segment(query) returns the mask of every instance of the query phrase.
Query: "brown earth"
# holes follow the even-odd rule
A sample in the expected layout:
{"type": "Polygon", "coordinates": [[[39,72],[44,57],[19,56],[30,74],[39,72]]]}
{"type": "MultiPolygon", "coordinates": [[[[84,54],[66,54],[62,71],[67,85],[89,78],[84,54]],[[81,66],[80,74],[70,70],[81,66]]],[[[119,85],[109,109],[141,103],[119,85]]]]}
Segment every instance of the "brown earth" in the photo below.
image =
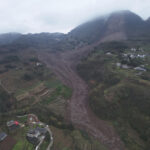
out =
{"type": "Polygon", "coordinates": [[[73,50],[64,52],[54,52],[56,53],[48,52],[39,52],[39,59],[45,63],[49,68],[51,68],[61,81],[65,84],[73,89],[73,93],[71,98],[68,102],[68,106],[67,115],[68,119],[78,128],[83,130],[87,132],[109,148],[111,150],[125,150],[124,145],[115,131],[114,128],[105,121],[101,120],[98,118],[96,116],[91,110],[88,105],[88,87],[86,83],[80,77],[77,73],[76,68],[76,66],[82,57],[86,55],[92,50],[91,46],[87,46],[85,47],[77,50],[73,50]]]}
{"type": "Polygon", "coordinates": [[[12,150],[12,149],[16,143],[16,142],[11,136],[7,136],[1,143],[0,141],[0,150],[12,150]]]}

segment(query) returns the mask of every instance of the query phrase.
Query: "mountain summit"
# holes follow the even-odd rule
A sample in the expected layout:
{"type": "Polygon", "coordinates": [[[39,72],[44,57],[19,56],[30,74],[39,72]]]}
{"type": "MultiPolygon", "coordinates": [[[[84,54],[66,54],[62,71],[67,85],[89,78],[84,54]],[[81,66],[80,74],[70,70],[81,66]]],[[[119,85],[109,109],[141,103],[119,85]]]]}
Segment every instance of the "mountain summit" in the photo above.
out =
{"type": "Polygon", "coordinates": [[[63,45],[65,44],[65,49],[69,49],[75,46],[79,43],[80,43],[84,42],[89,44],[97,42],[121,41],[134,42],[138,41],[143,42],[149,42],[150,40],[150,18],[144,21],[141,17],[134,13],[130,11],[126,10],[122,11],[119,11],[103,16],[97,18],[80,25],[67,34],[56,33],[50,34],[51,33],[30,34],[25,35],[17,34],[12,34],[0,35],[0,45],[13,43],[27,46],[40,47],[50,47],[53,49],[63,49],[59,47],[64,47],[63,45]]]}
{"type": "Polygon", "coordinates": [[[69,34],[74,37],[80,40],[87,41],[85,42],[91,43],[97,41],[113,41],[118,40],[116,41],[127,40],[140,40],[145,39],[147,38],[147,34],[149,34],[149,27],[147,26],[147,22],[142,19],[141,17],[130,11],[126,10],[124,11],[122,11],[114,12],[106,16],[103,16],[89,22],[83,24],[72,30],[69,34]]]}

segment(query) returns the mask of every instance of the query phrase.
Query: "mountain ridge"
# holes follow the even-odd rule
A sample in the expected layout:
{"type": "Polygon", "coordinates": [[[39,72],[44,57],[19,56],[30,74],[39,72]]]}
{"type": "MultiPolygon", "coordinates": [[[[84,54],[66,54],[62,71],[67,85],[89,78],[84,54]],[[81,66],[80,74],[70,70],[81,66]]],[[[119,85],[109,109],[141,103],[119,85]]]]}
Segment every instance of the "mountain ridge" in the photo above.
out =
{"type": "Polygon", "coordinates": [[[148,24],[147,26],[147,21],[143,20],[141,17],[130,11],[124,10],[126,11],[120,11],[114,12],[104,17],[100,17],[100,18],[83,24],[72,30],[69,34],[72,36],[81,40],[85,39],[90,43],[92,43],[94,39],[95,40],[97,41],[100,40],[103,42],[116,40],[117,41],[126,40],[130,39],[134,40],[138,37],[142,35],[142,38],[144,34],[144,39],[146,35],[147,37],[147,31],[149,31],[148,24]],[[96,33],[95,37],[93,38],[90,34],[94,35],[96,33]],[[87,30],[90,29],[89,31],[87,30]]]}
{"type": "Polygon", "coordinates": [[[116,11],[106,15],[98,17],[97,18],[84,23],[78,26],[72,30],[67,34],[59,33],[49,33],[21,34],[17,33],[13,34],[7,33],[9,34],[1,34],[0,37],[0,45],[11,44],[18,44],[32,46],[36,46],[47,47],[54,44],[58,45],[61,43],[66,43],[70,45],[73,43],[73,45],[80,45],[81,42],[85,43],[90,44],[97,42],[101,42],[120,41],[150,41],[150,28],[149,30],[150,22],[150,17],[146,20],[142,19],[141,17],[134,13],[128,10],[125,10],[121,11],[116,11]]]}

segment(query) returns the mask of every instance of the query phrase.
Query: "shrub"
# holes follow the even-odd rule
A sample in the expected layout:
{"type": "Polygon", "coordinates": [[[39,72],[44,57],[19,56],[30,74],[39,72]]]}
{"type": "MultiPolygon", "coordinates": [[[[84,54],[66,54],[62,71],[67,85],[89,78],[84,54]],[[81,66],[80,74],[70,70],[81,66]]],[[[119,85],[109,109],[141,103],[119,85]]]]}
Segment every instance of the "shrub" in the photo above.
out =
{"type": "Polygon", "coordinates": [[[23,79],[27,81],[33,80],[33,76],[29,74],[25,73],[23,76],[23,79]]]}

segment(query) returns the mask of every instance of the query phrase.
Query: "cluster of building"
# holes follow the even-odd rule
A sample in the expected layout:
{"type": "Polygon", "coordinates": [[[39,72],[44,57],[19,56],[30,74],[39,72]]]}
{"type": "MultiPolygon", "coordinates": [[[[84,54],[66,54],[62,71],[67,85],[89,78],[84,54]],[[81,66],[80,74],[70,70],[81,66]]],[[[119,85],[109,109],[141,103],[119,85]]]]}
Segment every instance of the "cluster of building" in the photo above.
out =
{"type": "Polygon", "coordinates": [[[42,63],[38,62],[36,62],[36,65],[37,67],[42,66],[42,63]]]}
{"type": "MultiPolygon", "coordinates": [[[[123,60],[129,63],[131,63],[129,62],[133,59],[143,59],[144,60],[146,56],[145,54],[138,54],[134,52],[143,52],[145,51],[141,48],[137,49],[135,48],[131,48],[130,50],[131,52],[130,53],[126,53],[122,54],[123,60]]],[[[145,69],[145,65],[140,65],[136,67],[133,67],[126,64],[122,64],[118,62],[117,61],[116,66],[120,68],[127,69],[131,68],[138,71],[144,72],[148,71],[145,69]]]]}
{"type": "Polygon", "coordinates": [[[117,67],[125,69],[129,69],[130,67],[128,65],[119,63],[118,61],[116,64],[117,67]]]}
{"type": "MultiPolygon", "coordinates": [[[[27,120],[26,124],[27,123],[29,127],[29,129],[26,133],[26,137],[27,141],[37,147],[42,143],[46,136],[49,136],[48,124],[47,126],[43,123],[39,121],[37,116],[33,114],[29,114],[28,116],[27,114],[27,120]]],[[[4,147],[11,147],[8,149],[12,149],[16,143],[17,141],[12,137],[9,135],[8,135],[4,132],[0,132],[0,150],[3,149],[3,150],[7,148],[4,147]],[[14,142],[9,142],[12,141],[14,142]]],[[[18,129],[25,126],[24,125],[24,124],[18,122],[18,121],[11,120],[7,122],[6,125],[9,130],[10,133],[14,133],[18,129]]]]}
{"type": "Polygon", "coordinates": [[[129,59],[139,58],[143,59],[147,56],[144,54],[136,54],[130,53],[128,54],[124,53],[123,56],[125,58],[129,58],[127,59],[131,58],[129,59]]]}
{"type": "Polygon", "coordinates": [[[124,53],[123,56],[123,57],[132,59],[136,58],[140,58],[143,59],[147,56],[144,54],[143,55],[144,50],[141,48],[137,49],[135,48],[131,48],[130,51],[132,52],[128,53],[124,53]],[[142,51],[142,54],[139,54],[141,53],[142,51]],[[140,53],[138,53],[139,51],[140,53]],[[135,52],[136,52],[136,53],[135,54],[135,52]]]}
{"type": "Polygon", "coordinates": [[[28,123],[30,127],[32,127],[28,132],[27,131],[26,137],[28,141],[29,142],[34,145],[38,145],[42,139],[44,139],[47,133],[47,132],[46,128],[38,127],[35,128],[31,126],[35,125],[34,124],[41,126],[42,126],[42,124],[39,120],[37,116],[33,114],[29,114],[27,120],[28,123]]]}
{"type": "Polygon", "coordinates": [[[11,132],[12,131],[13,131],[19,128],[20,126],[19,122],[17,121],[12,120],[7,122],[7,126],[11,132]]]}
{"type": "MultiPolygon", "coordinates": [[[[43,128],[37,127],[32,129],[31,129],[27,132],[26,137],[28,141],[28,142],[32,143],[34,145],[38,145],[41,140],[41,139],[45,138],[47,132],[46,128],[43,128]]],[[[12,121],[8,121],[6,124],[10,132],[16,131],[20,126],[20,123],[18,121],[10,120],[12,121]]],[[[33,123],[39,120],[38,119],[35,115],[29,115],[28,120],[29,123],[33,122],[31,123],[33,123]]],[[[1,132],[0,135],[0,142],[5,140],[6,139],[8,135],[4,132],[1,132]]]]}
{"type": "Polygon", "coordinates": [[[141,52],[145,51],[141,48],[131,48],[130,50],[134,52],[141,51],[141,52]]]}
{"type": "MultiPolygon", "coordinates": [[[[146,70],[144,65],[139,65],[141,66],[135,67],[132,69],[139,71],[146,72],[148,70],[146,70]]],[[[116,66],[120,68],[127,69],[131,68],[133,68],[129,66],[125,64],[122,64],[118,62],[117,64],[116,62],[116,66]]]]}
{"type": "MultiPolygon", "coordinates": [[[[130,63],[131,60],[136,58],[143,59],[147,56],[144,54],[138,54],[133,52],[140,52],[138,51],[142,52],[145,51],[141,48],[137,49],[136,48],[132,48],[130,49],[131,53],[126,53],[122,54],[123,59],[122,57],[122,59],[126,62],[130,63]]],[[[129,65],[120,63],[121,62],[117,62],[116,65],[118,68],[127,69],[131,68],[138,71],[144,72],[148,71],[145,69],[145,65],[141,65],[136,67],[133,67],[129,65]]],[[[110,52],[107,52],[106,55],[110,56],[114,55],[110,52]]]]}

